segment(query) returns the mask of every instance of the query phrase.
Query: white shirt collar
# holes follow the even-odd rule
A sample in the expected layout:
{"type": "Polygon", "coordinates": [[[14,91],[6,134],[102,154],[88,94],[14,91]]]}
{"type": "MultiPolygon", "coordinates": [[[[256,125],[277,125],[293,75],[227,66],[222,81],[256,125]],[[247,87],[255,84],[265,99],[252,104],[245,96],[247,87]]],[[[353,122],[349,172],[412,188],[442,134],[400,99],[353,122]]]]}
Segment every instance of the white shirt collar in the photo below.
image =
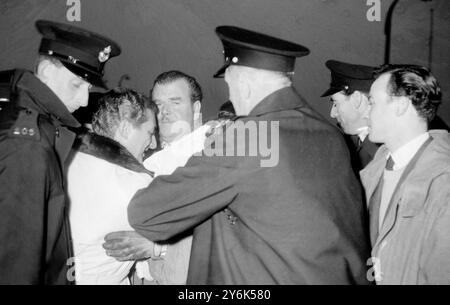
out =
{"type": "Polygon", "coordinates": [[[391,156],[395,163],[393,169],[398,170],[404,168],[411,160],[423,144],[427,141],[430,133],[426,132],[413,139],[396,150],[395,152],[388,154],[387,159],[391,156]]]}
{"type": "Polygon", "coordinates": [[[362,141],[360,142],[364,142],[365,138],[368,136],[369,132],[369,127],[367,126],[363,126],[365,127],[361,127],[357,129],[357,134],[359,138],[362,141]]]}

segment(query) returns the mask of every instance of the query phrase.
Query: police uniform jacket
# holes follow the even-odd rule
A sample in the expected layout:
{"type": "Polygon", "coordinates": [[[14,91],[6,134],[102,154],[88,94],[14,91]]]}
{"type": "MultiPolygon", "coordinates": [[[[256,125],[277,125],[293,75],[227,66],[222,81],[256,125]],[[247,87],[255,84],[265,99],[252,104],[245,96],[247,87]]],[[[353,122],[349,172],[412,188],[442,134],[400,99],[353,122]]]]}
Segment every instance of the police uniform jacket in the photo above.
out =
{"type": "Polygon", "coordinates": [[[350,153],[352,166],[357,177],[359,177],[359,172],[367,166],[367,164],[371,162],[377,151],[379,147],[379,145],[370,141],[367,135],[362,143],[357,135],[348,136],[350,135],[344,135],[348,145],[350,153]]]}
{"type": "MultiPolygon", "coordinates": [[[[266,156],[259,151],[254,157],[249,151],[245,156],[226,156],[230,150],[231,143],[226,139],[224,156],[208,156],[205,148],[203,155],[190,158],[185,167],[179,168],[171,175],[158,177],[145,189],[138,191],[130,203],[128,210],[130,223],[139,233],[154,241],[166,240],[188,229],[195,227],[187,284],[366,284],[366,261],[369,256],[368,239],[364,229],[363,207],[360,195],[360,188],[352,171],[345,144],[337,129],[324,121],[290,86],[273,93],[260,102],[248,116],[237,119],[257,126],[258,135],[254,135],[236,143],[237,149],[248,149],[254,142],[263,141],[264,123],[279,122],[279,149],[272,152],[280,158],[274,167],[263,167],[261,162],[266,156]]],[[[237,121],[225,129],[224,134],[234,125],[237,121]]]]}
{"type": "Polygon", "coordinates": [[[71,249],[63,175],[62,174],[64,163],[72,145],[75,135],[66,127],[78,127],[79,123],[74,119],[65,106],[53,92],[29,71],[16,70],[1,73],[2,78],[10,80],[8,103],[2,103],[0,114],[0,216],[0,284],[66,284],[73,276],[70,266],[71,249]]]}

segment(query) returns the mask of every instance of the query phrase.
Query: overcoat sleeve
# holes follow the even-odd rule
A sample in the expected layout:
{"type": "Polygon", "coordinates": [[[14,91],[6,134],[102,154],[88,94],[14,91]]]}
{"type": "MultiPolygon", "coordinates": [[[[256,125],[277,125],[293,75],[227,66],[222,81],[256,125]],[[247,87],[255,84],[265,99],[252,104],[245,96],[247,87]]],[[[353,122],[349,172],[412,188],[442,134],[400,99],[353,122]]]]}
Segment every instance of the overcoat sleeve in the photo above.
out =
{"type": "Polygon", "coordinates": [[[437,199],[442,202],[437,203],[441,208],[438,213],[431,230],[428,236],[423,250],[423,254],[421,266],[424,276],[422,284],[450,284],[450,201],[450,193],[448,186],[450,183],[450,176],[446,176],[445,182],[441,186],[446,189],[442,191],[440,196],[437,196],[437,199]]]}
{"type": "Polygon", "coordinates": [[[10,144],[2,147],[0,166],[0,183],[1,187],[0,196],[0,268],[1,272],[0,279],[0,284],[38,284],[42,282],[45,265],[46,241],[46,214],[49,208],[47,204],[51,186],[48,182],[51,181],[47,155],[44,149],[32,142],[24,144],[11,140],[10,144]]]}
{"type": "Polygon", "coordinates": [[[128,215],[131,226],[138,232],[152,241],[164,241],[201,223],[217,212],[225,208],[237,194],[236,183],[245,170],[243,169],[236,170],[236,157],[224,157],[192,156],[185,167],[180,167],[171,176],[159,176],[146,188],[137,192],[128,207],[128,215]]]}

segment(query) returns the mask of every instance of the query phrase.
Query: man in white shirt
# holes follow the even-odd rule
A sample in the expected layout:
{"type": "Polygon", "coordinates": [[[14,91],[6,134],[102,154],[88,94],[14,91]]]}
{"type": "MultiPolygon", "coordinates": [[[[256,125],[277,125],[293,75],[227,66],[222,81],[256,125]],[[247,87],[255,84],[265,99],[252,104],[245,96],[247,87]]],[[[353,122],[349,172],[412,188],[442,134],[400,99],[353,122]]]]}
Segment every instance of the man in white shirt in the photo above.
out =
{"type": "MultiPolygon", "coordinates": [[[[201,87],[193,77],[179,71],[169,71],[161,74],[155,79],[151,93],[151,97],[159,109],[158,117],[159,133],[162,150],[156,152],[144,161],[144,166],[155,173],[155,176],[171,174],[178,166],[183,166],[193,154],[199,152],[203,149],[207,133],[211,128],[207,125],[202,126],[201,115],[201,108],[202,94],[201,87]]],[[[167,245],[154,244],[135,232],[116,232],[110,234],[105,238],[106,242],[105,247],[115,248],[115,251],[107,251],[108,254],[119,260],[130,259],[136,260],[152,257],[149,261],[150,274],[158,284],[185,284],[187,276],[192,239],[192,234],[182,234],[167,245]]]]}
{"type": "Polygon", "coordinates": [[[360,173],[369,206],[372,249],[372,261],[375,273],[374,278],[378,284],[450,284],[450,199],[450,137],[447,131],[439,130],[428,130],[428,124],[435,117],[437,109],[441,101],[441,91],[436,79],[427,68],[410,65],[384,66],[379,72],[378,77],[372,85],[370,91],[371,108],[369,118],[370,125],[369,138],[373,142],[385,144],[378,150],[373,161],[360,173]]]}
{"type": "Polygon", "coordinates": [[[159,109],[158,117],[159,133],[162,150],[154,154],[145,160],[144,165],[149,169],[155,172],[156,175],[169,174],[177,167],[183,165],[192,154],[203,149],[204,138],[202,138],[209,127],[205,126],[198,132],[198,136],[185,137],[192,132],[202,126],[201,115],[201,109],[202,93],[201,88],[194,78],[179,71],[169,71],[161,74],[155,79],[151,93],[151,97],[159,109]]]}

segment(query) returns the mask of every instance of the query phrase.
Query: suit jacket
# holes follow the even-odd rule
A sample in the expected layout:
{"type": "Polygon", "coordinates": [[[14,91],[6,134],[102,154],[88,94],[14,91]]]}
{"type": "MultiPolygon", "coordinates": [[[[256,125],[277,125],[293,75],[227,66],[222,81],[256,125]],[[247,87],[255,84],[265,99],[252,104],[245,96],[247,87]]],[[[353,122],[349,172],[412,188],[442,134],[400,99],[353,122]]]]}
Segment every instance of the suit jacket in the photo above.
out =
{"type": "MultiPolygon", "coordinates": [[[[450,135],[445,131],[430,131],[431,142],[426,143],[406,167],[399,181],[393,194],[380,231],[372,230],[371,233],[373,242],[372,258],[378,277],[377,284],[450,284],[450,218],[450,135]]],[[[382,145],[374,159],[361,173],[362,182],[366,191],[367,202],[371,202],[374,206],[369,207],[371,211],[371,227],[377,228],[380,200],[372,200],[383,173],[389,149],[382,145]]]]}
{"type": "Polygon", "coordinates": [[[9,90],[11,100],[3,106],[0,112],[0,235],[0,284],[66,284],[71,274],[70,270],[72,253],[64,187],[63,168],[75,136],[67,127],[78,127],[79,123],[74,119],[65,106],[53,92],[30,72],[17,70],[12,72],[9,90]]]}
{"type": "Polygon", "coordinates": [[[205,148],[203,155],[190,158],[185,167],[179,168],[171,175],[158,177],[146,188],[139,191],[131,201],[128,210],[130,223],[139,233],[154,241],[165,240],[184,231],[195,227],[187,284],[367,284],[365,263],[369,254],[368,240],[364,227],[363,208],[359,186],[351,168],[345,144],[337,129],[312,110],[302,98],[290,87],[274,92],[259,103],[248,116],[239,118],[223,130],[225,135],[239,124],[247,124],[256,128],[256,134],[232,143],[230,139],[218,137],[212,145],[219,147],[220,139],[225,139],[223,155],[210,155],[205,148]],[[268,160],[268,154],[260,149],[257,153],[251,153],[254,144],[266,143],[269,138],[273,148],[278,138],[279,148],[274,151],[272,157],[279,160],[274,167],[263,167],[261,161],[268,160]],[[278,123],[280,127],[268,131],[264,126],[278,123]],[[246,151],[245,156],[236,153],[246,151]]]}
{"type": "Polygon", "coordinates": [[[370,163],[375,155],[375,154],[379,147],[379,145],[370,141],[367,135],[362,143],[357,135],[349,136],[345,135],[349,148],[351,157],[351,163],[357,177],[359,177],[359,172],[366,167],[368,163],[370,163]]]}

